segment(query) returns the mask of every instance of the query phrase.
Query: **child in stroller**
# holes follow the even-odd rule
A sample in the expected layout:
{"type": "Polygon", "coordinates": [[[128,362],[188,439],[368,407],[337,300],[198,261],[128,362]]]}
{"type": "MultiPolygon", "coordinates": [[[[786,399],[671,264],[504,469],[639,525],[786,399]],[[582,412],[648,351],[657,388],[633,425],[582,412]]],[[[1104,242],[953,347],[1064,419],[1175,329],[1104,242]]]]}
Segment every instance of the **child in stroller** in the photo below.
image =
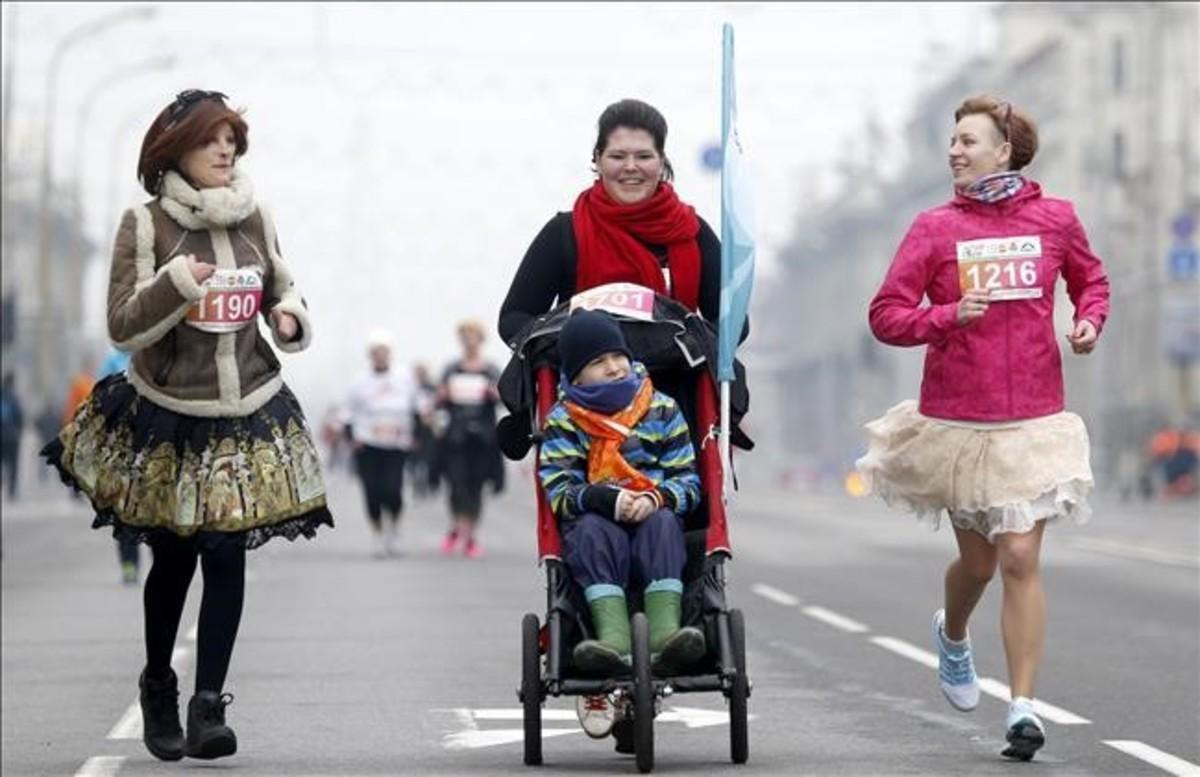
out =
{"type": "Polygon", "coordinates": [[[700,501],[700,483],[688,426],[674,400],[655,389],[643,365],[634,361],[618,324],[605,312],[581,310],[571,316],[561,330],[558,345],[562,368],[559,399],[545,421],[538,475],[561,529],[565,564],[587,600],[597,638],[580,641],[573,651],[574,664],[584,673],[605,676],[629,672],[631,645],[626,589],[631,583],[643,587],[643,605],[649,628],[651,658],[654,672],[668,674],[686,669],[707,653],[703,631],[681,624],[684,567],[687,561],[683,519],[700,501]]]}

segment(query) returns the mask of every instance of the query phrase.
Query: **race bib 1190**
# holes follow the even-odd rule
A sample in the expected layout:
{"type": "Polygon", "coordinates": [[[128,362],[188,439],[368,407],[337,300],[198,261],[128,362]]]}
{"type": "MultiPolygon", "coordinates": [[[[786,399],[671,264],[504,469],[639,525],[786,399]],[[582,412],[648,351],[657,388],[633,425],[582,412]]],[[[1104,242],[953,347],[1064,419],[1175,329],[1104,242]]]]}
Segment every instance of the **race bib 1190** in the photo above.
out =
{"type": "Polygon", "coordinates": [[[263,280],[259,270],[252,268],[236,269],[217,269],[205,283],[206,295],[188,310],[185,320],[191,326],[210,333],[225,333],[236,332],[253,320],[261,308],[263,292],[263,280]]]}
{"type": "Polygon", "coordinates": [[[988,290],[992,301],[1000,301],[1041,298],[1043,294],[1041,271],[1042,249],[1040,236],[1013,236],[1001,238],[986,238],[956,243],[960,287],[963,293],[988,290]]]}

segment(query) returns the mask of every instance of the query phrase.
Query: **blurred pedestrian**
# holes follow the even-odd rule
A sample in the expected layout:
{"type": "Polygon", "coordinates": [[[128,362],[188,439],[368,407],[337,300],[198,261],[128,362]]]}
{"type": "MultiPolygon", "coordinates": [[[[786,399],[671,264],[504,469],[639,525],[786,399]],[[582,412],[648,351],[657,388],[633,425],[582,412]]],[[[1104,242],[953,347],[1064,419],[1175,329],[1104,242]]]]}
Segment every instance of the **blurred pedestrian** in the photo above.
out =
{"type": "Polygon", "coordinates": [[[24,409],[16,390],[13,373],[6,373],[0,391],[0,474],[0,489],[6,485],[9,498],[15,500],[18,494],[19,456],[25,421],[24,409]]]}
{"type": "Polygon", "coordinates": [[[419,499],[427,498],[436,488],[438,480],[436,449],[437,444],[436,419],[438,387],[432,378],[427,365],[423,363],[416,363],[413,369],[416,397],[416,405],[414,417],[414,446],[408,460],[410,477],[414,495],[419,499]]]}
{"type": "Polygon", "coordinates": [[[236,752],[238,739],[224,721],[231,695],[222,693],[243,608],[246,552],[275,537],[313,537],[319,525],[332,526],[317,450],[297,400],[281,379],[279,360],[257,327],[259,313],[267,320],[276,347],[288,353],[304,350],[313,336],[308,311],[282,258],[271,215],[255,201],[251,183],[237,163],[247,149],[247,124],[219,93],[187,89],[159,113],[145,134],[138,162],[138,179],[153,199],[124,212],[113,249],[107,308],[108,334],[117,347],[133,354],[128,371],[105,377],[44,454],[68,482],[88,495],[96,512],[95,527],[113,526],[114,535],[148,542],[154,557],[144,588],[146,665],[139,680],[144,744],[162,760],[219,758],[236,752]],[[180,725],[177,678],[169,664],[188,590],[198,562],[204,577],[197,643],[195,693],[188,705],[186,738],[180,725]]]}
{"type": "Polygon", "coordinates": [[[1109,311],[1109,284],[1101,261],[1094,255],[1070,201],[1043,196],[1040,185],[1018,172],[1031,162],[1039,144],[1033,120],[1011,104],[986,95],[965,100],[957,109],[948,160],[955,191],[953,201],[919,215],[907,233],[870,308],[870,327],[879,341],[901,347],[927,346],[920,402],[904,401],[867,426],[871,446],[857,466],[874,490],[893,506],[908,509],[937,525],[944,511],[949,514],[960,553],[945,575],[945,607],[934,614],[933,635],[939,653],[941,690],[953,707],[972,710],[980,697],[968,632],[968,618],[998,567],[1004,584],[1001,624],[1012,693],[1003,756],[1028,761],[1045,742],[1044,727],[1033,710],[1034,683],[1044,640],[1045,603],[1040,574],[1040,552],[1045,522],[1065,517],[1083,523],[1090,511],[1087,500],[1093,484],[1087,431],[1078,415],[1064,411],[1063,375],[1053,316],[1055,283],[1061,274],[1074,307],[1074,326],[1065,336],[1075,354],[1091,354],[1109,311]]]}
{"type": "MultiPolygon", "coordinates": [[[[62,410],[63,402],[57,398],[47,398],[44,402],[40,411],[34,420],[35,430],[38,442],[54,440],[62,427],[62,410]]],[[[51,473],[50,467],[38,467],[38,483],[44,483],[51,473]]]]}
{"type": "MultiPolygon", "coordinates": [[[[140,561],[139,544],[135,538],[127,536],[115,539],[117,546],[122,579],[126,586],[135,586],[139,581],[139,571],[140,561]]],[[[96,372],[95,379],[99,381],[110,375],[124,372],[130,361],[130,355],[112,346],[96,372]]]]}
{"type": "Polygon", "coordinates": [[[86,358],[83,363],[80,371],[71,378],[62,414],[62,422],[64,426],[70,423],[78,409],[90,395],[94,387],[96,380],[94,372],[94,363],[92,359],[86,358]]]}
{"type": "Polygon", "coordinates": [[[442,543],[442,554],[453,555],[460,545],[467,558],[478,558],[483,554],[477,533],[482,510],[484,485],[490,481],[494,494],[504,487],[503,465],[495,432],[499,370],[480,353],[486,335],[481,323],[471,320],[460,323],[457,330],[462,349],[462,357],[446,367],[439,389],[439,404],[448,412],[448,421],[441,443],[441,458],[448,487],[451,526],[442,543]]]}
{"type": "Polygon", "coordinates": [[[352,387],[347,403],[348,417],[347,434],[352,443],[358,475],[362,483],[369,520],[377,548],[377,557],[396,554],[399,522],[403,508],[403,487],[406,456],[413,446],[413,418],[416,407],[416,391],[408,373],[392,369],[393,340],[389,332],[377,330],[369,335],[367,345],[371,371],[352,387]],[[387,521],[382,520],[386,511],[387,521]]]}
{"type": "Polygon", "coordinates": [[[329,405],[320,423],[320,440],[326,452],[327,468],[331,471],[339,471],[346,465],[347,451],[350,446],[345,434],[346,417],[341,408],[336,405],[329,405]]]}

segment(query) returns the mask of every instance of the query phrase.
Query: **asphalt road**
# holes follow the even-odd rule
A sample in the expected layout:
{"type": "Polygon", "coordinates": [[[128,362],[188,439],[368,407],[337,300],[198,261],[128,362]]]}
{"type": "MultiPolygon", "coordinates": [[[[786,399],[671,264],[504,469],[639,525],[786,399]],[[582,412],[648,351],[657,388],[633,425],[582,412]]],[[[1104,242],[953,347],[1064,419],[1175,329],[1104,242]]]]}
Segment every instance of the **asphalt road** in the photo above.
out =
{"type": "MultiPolygon", "coordinates": [[[[544,606],[542,573],[535,565],[531,489],[515,472],[509,492],[491,504],[484,522],[484,559],[442,558],[436,548],[446,519],[441,501],[411,504],[403,530],[403,557],[374,559],[356,485],[342,474],[330,477],[337,528],[311,543],[276,540],[251,554],[246,608],[227,689],[237,697],[227,714],[241,741],[238,755],[218,762],[157,763],[138,741],[140,720],[130,713],[142,660],[140,591],[120,584],[114,545],[107,534],[91,531],[84,506],[51,489],[3,506],[2,769],[4,775],[172,774],[202,768],[243,775],[523,774],[517,701],[520,617],[544,606]]],[[[944,702],[928,665],[929,624],[954,541],[946,529],[934,534],[873,501],[747,489],[733,508],[735,559],[729,566],[730,600],[747,614],[749,670],[753,679],[750,764],[731,766],[723,700],[717,695],[673,696],[657,728],[657,773],[866,775],[919,774],[1180,774],[1200,763],[1200,517],[1196,506],[1163,508],[1100,502],[1091,525],[1051,528],[1044,553],[1051,625],[1037,697],[1048,706],[1048,746],[1029,766],[1002,761],[1004,662],[998,635],[999,585],[988,591],[972,626],[980,675],[994,679],[975,713],[957,713],[944,702]]],[[[634,773],[633,760],[581,735],[567,699],[547,703],[544,772],[582,774],[634,773]]],[[[192,679],[197,578],[175,660],[187,692],[192,679]]]]}

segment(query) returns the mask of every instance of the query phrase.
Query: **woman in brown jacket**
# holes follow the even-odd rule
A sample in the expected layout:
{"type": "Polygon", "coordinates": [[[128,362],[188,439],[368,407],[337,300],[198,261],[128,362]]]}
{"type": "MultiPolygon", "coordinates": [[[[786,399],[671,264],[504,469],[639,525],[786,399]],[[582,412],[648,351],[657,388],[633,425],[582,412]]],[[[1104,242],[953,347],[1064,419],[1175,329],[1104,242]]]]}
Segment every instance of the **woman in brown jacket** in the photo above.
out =
{"type": "Polygon", "coordinates": [[[235,753],[237,740],[223,713],[233,696],[222,691],[243,606],[245,553],[273,537],[312,537],[320,524],[332,525],[316,448],[296,399],[280,379],[280,363],[256,323],[260,314],[267,320],[275,346],[286,353],[304,350],[313,335],[306,307],[282,258],[271,217],[255,200],[250,181],[235,164],[247,150],[247,124],[217,93],[188,89],[156,116],[144,139],[138,165],[138,178],[153,200],[125,211],[114,245],[107,306],[109,336],[117,347],[133,354],[129,370],[103,379],[43,455],[59,470],[65,482],[88,495],[95,510],[94,528],[112,525],[115,536],[148,542],[155,558],[144,591],[146,665],[139,681],[145,745],[158,759],[217,758],[235,753]],[[195,694],[189,703],[186,738],[180,725],[177,679],[169,664],[186,596],[198,560],[204,571],[204,589],[199,619],[195,694]]]}

